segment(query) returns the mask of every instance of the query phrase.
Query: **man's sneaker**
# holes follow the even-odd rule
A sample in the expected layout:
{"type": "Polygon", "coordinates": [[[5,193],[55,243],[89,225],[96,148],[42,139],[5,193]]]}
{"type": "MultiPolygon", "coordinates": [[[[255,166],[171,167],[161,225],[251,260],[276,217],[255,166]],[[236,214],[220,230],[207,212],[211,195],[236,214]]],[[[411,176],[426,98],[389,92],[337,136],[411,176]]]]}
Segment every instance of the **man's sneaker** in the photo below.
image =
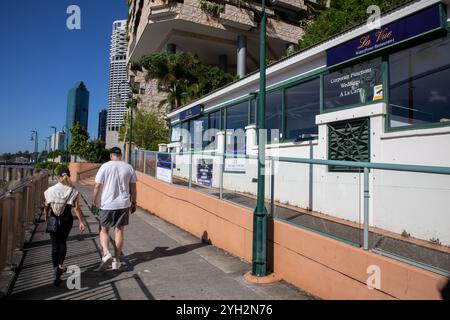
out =
{"type": "Polygon", "coordinates": [[[116,270],[116,271],[120,269],[121,264],[119,260],[118,259],[114,259],[112,263],[111,270],[116,270]]]}
{"type": "Polygon", "coordinates": [[[109,253],[102,257],[102,260],[98,268],[98,271],[104,271],[111,265],[112,259],[112,255],[109,253]]]}

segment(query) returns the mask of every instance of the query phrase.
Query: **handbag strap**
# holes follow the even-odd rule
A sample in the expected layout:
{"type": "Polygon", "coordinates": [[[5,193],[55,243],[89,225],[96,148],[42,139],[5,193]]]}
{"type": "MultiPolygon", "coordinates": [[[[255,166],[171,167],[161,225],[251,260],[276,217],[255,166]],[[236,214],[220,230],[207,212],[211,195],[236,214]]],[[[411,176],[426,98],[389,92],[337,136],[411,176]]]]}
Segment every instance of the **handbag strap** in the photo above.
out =
{"type": "Polygon", "coordinates": [[[71,188],[71,191],[68,197],[66,198],[63,209],[61,213],[61,214],[64,213],[68,200],[70,199],[74,190],[74,188],[71,188]]]}

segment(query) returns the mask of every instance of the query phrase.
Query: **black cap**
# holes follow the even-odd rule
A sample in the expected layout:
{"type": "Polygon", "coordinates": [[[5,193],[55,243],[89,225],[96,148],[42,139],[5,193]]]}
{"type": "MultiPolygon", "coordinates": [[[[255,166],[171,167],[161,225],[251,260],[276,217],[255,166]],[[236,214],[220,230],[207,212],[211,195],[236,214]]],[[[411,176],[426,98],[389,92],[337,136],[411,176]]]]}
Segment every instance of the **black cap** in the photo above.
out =
{"type": "Polygon", "coordinates": [[[65,173],[69,178],[70,176],[70,170],[67,168],[66,168],[63,167],[59,169],[57,173],[58,176],[63,176],[65,173]]]}
{"type": "Polygon", "coordinates": [[[121,149],[117,147],[114,147],[110,149],[110,154],[120,155],[122,154],[121,149]]]}

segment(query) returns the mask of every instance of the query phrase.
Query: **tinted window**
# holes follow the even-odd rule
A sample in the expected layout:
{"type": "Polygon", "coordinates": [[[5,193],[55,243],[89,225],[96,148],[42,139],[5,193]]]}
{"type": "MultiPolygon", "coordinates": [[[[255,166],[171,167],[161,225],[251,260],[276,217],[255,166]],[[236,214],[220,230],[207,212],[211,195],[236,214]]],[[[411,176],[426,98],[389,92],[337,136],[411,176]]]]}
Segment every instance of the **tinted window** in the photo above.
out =
{"type": "Polygon", "coordinates": [[[299,139],[303,137],[307,137],[309,135],[318,133],[318,128],[315,122],[315,118],[320,112],[320,79],[315,79],[290,88],[286,89],[285,94],[286,120],[286,139],[299,139]]]}
{"type": "Polygon", "coordinates": [[[394,54],[389,57],[390,73],[390,97],[389,101],[390,123],[391,127],[407,126],[427,123],[450,122],[450,92],[449,88],[450,78],[450,36],[443,38],[402,51],[394,54]]]}

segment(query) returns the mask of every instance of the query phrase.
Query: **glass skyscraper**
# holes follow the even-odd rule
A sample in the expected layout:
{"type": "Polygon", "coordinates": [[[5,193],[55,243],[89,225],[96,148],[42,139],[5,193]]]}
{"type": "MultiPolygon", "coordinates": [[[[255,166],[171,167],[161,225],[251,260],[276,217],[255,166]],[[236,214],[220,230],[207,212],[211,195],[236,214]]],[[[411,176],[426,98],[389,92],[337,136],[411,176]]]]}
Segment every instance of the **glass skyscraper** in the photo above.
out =
{"type": "Polygon", "coordinates": [[[89,102],[89,92],[86,87],[82,80],[81,82],[77,82],[73,88],[69,90],[67,104],[66,124],[69,129],[68,136],[68,145],[71,142],[72,136],[70,129],[74,127],[77,122],[86,130],[88,130],[88,124],[89,102]]]}

